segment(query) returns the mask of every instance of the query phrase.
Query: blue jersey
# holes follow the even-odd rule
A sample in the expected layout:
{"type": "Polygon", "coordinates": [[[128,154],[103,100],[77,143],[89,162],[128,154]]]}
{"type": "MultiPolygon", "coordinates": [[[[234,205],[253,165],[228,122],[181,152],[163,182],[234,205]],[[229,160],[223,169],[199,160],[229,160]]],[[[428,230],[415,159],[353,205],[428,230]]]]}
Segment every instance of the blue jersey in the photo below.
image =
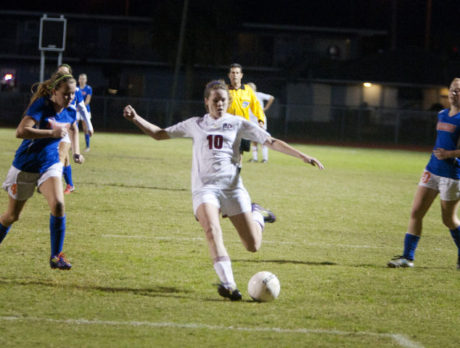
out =
{"type": "MultiPolygon", "coordinates": [[[[80,90],[83,96],[85,102],[88,95],[92,96],[92,88],[88,85],[87,84],[84,88],[80,88],[80,90]]],[[[90,112],[90,105],[88,104],[85,106],[87,107],[87,111],[90,112]]]]}
{"type": "MultiPolygon", "coordinates": [[[[449,109],[445,109],[438,113],[438,120],[436,129],[437,131],[437,135],[434,149],[441,148],[448,150],[456,150],[458,147],[458,143],[460,135],[460,113],[450,116],[449,115],[449,109]]],[[[460,179],[460,163],[458,158],[450,158],[443,160],[438,159],[432,154],[429,162],[426,168],[429,172],[439,176],[455,179],[460,179]]]]}
{"type": "MultiPolygon", "coordinates": [[[[43,173],[54,164],[59,163],[58,145],[62,138],[42,138],[38,139],[24,139],[16,152],[13,162],[14,167],[22,171],[36,173],[43,173]]],[[[55,112],[52,102],[47,98],[43,97],[36,100],[29,108],[26,112],[26,116],[32,117],[36,122],[34,128],[43,129],[51,129],[57,125],[64,126],[68,128],[76,122],[76,110],[70,107],[65,108],[59,113],[55,112]]]]}
{"type": "Polygon", "coordinates": [[[75,93],[75,98],[73,100],[71,104],[74,105],[78,104],[83,101],[84,103],[85,98],[83,96],[82,92],[78,86],[75,93]]]}

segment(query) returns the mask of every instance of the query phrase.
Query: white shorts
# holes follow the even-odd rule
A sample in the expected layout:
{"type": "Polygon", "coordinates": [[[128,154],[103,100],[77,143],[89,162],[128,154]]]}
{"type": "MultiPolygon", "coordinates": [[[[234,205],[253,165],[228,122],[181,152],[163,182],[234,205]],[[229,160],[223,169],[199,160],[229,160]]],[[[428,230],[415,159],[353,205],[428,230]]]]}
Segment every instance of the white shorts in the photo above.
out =
{"type": "MultiPolygon", "coordinates": [[[[77,121],[85,121],[85,119],[79,111],[77,111],[77,121]]],[[[91,114],[92,113],[88,112],[88,117],[90,121],[91,119],[91,114]]]]}
{"type": "Polygon", "coordinates": [[[219,208],[223,216],[232,216],[251,211],[251,200],[247,191],[243,186],[232,190],[223,190],[211,188],[203,188],[192,195],[193,203],[193,209],[195,216],[198,208],[201,204],[206,203],[212,204],[219,208]]]}
{"type": "Polygon", "coordinates": [[[426,187],[438,191],[440,194],[440,199],[444,201],[451,201],[460,200],[460,180],[456,180],[451,178],[444,177],[436,175],[426,170],[423,173],[418,186],[426,187]]]}
{"type": "Polygon", "coordinates": [[[69,143],[70,144],[71,142],[69,134],[66,134],[61,140],[61,142],[65,143],[69,143]]]}
{"type": "Polygon", "coordinates": [[[10,167],[5,181],[2,186],[5,191],[15,200],[23,201],[29,199],[33,195],[35,187],[39,188],[41,184],[51,177],[62,177],[62,172],[63,166],[60,162],[51,166],[43,173],[33,173],[21,171],[13,166],[10,167]]]}

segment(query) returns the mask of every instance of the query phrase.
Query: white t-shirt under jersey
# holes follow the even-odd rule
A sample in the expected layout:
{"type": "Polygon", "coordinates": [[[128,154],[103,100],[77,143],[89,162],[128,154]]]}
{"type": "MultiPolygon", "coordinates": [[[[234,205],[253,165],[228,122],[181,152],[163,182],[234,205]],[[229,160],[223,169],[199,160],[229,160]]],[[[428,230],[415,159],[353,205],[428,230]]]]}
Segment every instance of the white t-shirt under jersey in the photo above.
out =
{"type": "Polygon", "coordinates": [[[257,125],[246,120],[241,117],[236,117],[227,113],[218,119],[213,119],[208,113],[202,117],[193,117],[170,127],[165,129],[168,134],[171,138],[177,138],[181,137],[193,139],[192,185],[192,193],[197,191],[204,187],[215,188],[224,190],[236,188],[242,184],[238,171],[239,151],[240,142],[242,138],[257,142],[262,144],[271,136],[257,125]]]}

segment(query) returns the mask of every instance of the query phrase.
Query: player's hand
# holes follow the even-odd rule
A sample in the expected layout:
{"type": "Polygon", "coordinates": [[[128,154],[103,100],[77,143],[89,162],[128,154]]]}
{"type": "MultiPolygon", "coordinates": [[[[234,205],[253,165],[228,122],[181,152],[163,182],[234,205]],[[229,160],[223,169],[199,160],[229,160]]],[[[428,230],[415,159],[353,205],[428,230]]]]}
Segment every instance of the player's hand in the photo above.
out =
{"type": "Polygon", "coordinates": [[[68,129],[65,127],[57,126],[52,128],[52,138],[61,138],[65,137],[68,133],[68,129]]]}
{"type": "Polygon", "coordinates": [[[446,150],[442,148],[438,148],[434,150],[433,149],[433,153],[437,159],[442,160],[448,159],[448,158],[452,157],[451,155],[451,151],[446,150]]]}
{"type": "Polygon", "coordinates": [[[324,168],[324,165],[318,160],[316,158],[305,155],[303,155],[302,158],[304,162],[317,167],[321,170],[325,169],[324,168]]]}
{"type": "Polygon", "coordinates": [[[74,162],[78,164],[82,164],[84,161],[85,160],[83,155],[79,154],[74,154],[73,156],[74,162]]]}
{"type": "Polygon", "coordinates": [[[131,105],[126,105],[123,112],[123,117],[130,121],[132,121],[138,116],[135,110],[131,105]]]}
{"type": "Polygon", "coordinates": [[[260,120],[258,120],[258,123],[261,128],[264,128],[264,122],[260,120]]]}

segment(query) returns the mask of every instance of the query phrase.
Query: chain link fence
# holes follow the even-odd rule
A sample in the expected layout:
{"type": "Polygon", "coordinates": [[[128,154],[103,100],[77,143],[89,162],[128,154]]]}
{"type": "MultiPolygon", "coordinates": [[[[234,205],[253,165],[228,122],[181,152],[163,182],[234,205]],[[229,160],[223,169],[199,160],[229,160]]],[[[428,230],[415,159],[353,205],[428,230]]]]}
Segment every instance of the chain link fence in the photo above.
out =
{"type": "MultiPolygon", "coordinates": [[[[276,103],[267,111],[268,130],[273,136],[297,141],[312,142],[340,142],[368,144],[385,144],[422,146],[433,144],[435,136],[436,111],[361,107],[340,107],[328,105],[312,105],[284,104],[276,103]]],[[[200,116],[204,114],[205,110],[203,101],[191,101],[121,97],[108,97],[94,96],[91,103],[92,121],[96,131],[106,131],[129,132],[136,129],[133,125],[123,119],[122,114],[124,105],[130,104],[146,119],[162,127],[167,126],[193,116],[200,116]]],[[[29,101],[30,94],[24,93],[0,93],[0,126],[15,127],[19,122],[29,101]]]]}

